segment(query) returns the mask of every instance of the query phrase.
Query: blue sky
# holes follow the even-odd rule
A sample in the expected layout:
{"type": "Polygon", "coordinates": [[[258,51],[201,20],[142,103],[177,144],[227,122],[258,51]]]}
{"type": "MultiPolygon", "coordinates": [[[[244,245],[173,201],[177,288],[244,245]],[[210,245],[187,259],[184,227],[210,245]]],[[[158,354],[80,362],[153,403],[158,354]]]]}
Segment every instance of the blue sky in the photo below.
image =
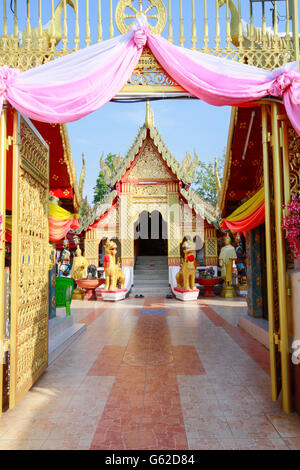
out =
{"type": "MultiPolygon", "coordinates": [[[[187,151],[192,153],[195,147],[200,159],[206,161],[213,161],[215,155],[221,155],[226,143],[230,113],[230,107],[219,108],[210,106],[198,100],[164,100],[157,102],[152,102],[151,106],[155,113],[155,123],[172,153],[181,162],[187,151]]],[[[81,155],[84,151],[86,158],[86,179],[84,191],[91,204],[93,197],[93,188],[100,169],[99,160],[102,152],[120,153],[124,156],[132,143],[139,128],[145,122],[145,103],[124,104],[108,103],[103,108],[79,121],[68,124],[71,145],[78,179],[81,168],[81,155]]]]}
{"type": "MultiPolygon", "coordinates": [[[[114,152],[125,156],[140,126],[144,123],[145,103],[126,104],[108,103],[103,108],[79,121],[67,125],[78,179],[81,171],[81,155],[83,151],[86,156],[86,179],[84,191],[91,204],[93,197],[93,190],[99,171],[99,160],[102,153],[114,152]]],[[[171,151],[178,160],[182,161],[187,151],[192,153],[195,148],[202,161],[213,161],[215,155],[220,156],[226,144],[230,112],[229,107],[217,108],[196,100],[167,100],[152,103],[155,114],[155,122],[171,151]]],[[[186,42],[185,47],[191,47],[191,0],[183,0],[183,14],[186,42]]],[[[201,49],[203,32],[204,4],[203,0],[195,0],[196,22],[199,41],[197,46],[201,49]]],[[[215,27],[215,0],[207,0],[210,47],[214,47],[215,27]]],[[[97,20],[96,0],[90,0],[90,22],[92,43],[96,42],[98,29],[97,20]]],[[[175,44],[178,44],[179,28],[179,0],[171,0],[175,44]]],[[[80,47],[84,47],[85,31],[85,0],[79,0],[79,22],[81,42],[80,47]]],[[[109,0],[102,0],[103,38],[108,39],[109,19],[109,0]]],[[[69,6],[67,9],[69,46],[72,50],[72,41],[75,29],[75,17],[74,12],[69,6]]],[[[18,22],[20,31],[26,28],[26,2],[18,2],[18,22]]],[[[277,2],[279,17],[279,32],[285,29],[285,2],[277,2]]],[[[51,4],[50,0],[42,3],[42,24],[46,26],[50,18],[51,4]]],[[[38,21],[37,1],[31,0],[30,5],[31,26],[36,26],[38,21]]],[[[220,19],[222,42],[223,47],[226,34],[225,27],[226,7],[220,8],[220,19]]],[[[261,25],[261,7],[260,3],[254,3],[254,22],[257,26],[261,25]]],[[[249,22],[249,0],[241,0],[242,14],[243,19],[249,22]]],[[[9,8],[9,0],[7,0],[8,33],[13,33],[13,15],[9,8]]],[[[266,2],[267,27],[271,25],[271,2],[266,2]]],[[[114,11],[119,0],[113,0],[114,11]]],[[[143,0],[145,6],[149,5],[149,0],[143,0]]],[[[162,34],[167,36],[167,26],[162,34]]],[[[136,7],[139,0],[132,0],[136,7]]],[[[115,34],[119,32],[114,24],[115,34]]],[[[166,7],[169,1],[163,0],[166,7]]],[[[60,1],[55,0],[55,7],[60,1]]]]}

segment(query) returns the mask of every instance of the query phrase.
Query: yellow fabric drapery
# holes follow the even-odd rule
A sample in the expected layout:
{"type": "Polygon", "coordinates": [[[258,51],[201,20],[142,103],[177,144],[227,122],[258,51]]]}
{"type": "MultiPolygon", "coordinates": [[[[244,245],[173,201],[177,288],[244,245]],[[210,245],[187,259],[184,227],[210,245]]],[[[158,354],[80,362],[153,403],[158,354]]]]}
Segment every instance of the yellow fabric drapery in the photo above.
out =
{"type": "MultiPolygon", "coordinates": [[[[70,212],[55,204],[51,201],[49,201],[49,217],[51,217],[62,220],[71,220],[75,217],[77,219],[79,218],[79,214],[71,214],[70,212]]],[[[6,215],[5,220],[5,227],[7,231],[11,232],[12,230],[12,216],[10,215],[6,215]]]]}
{"type": "Polygon", "coordinates": [[[75,217],[77,219],[79,218],[79,214],[73,214],[61,207],[51,201],[49,201],[49,217],[52,217],[56,219],[65,220],[71,220],[75,217]]]}
{"type": "Polygon", "coordinates": [[[231,222],[237,222],[242,220],[245,219],[253,214],[264,202],[264,187],[262,187],[257,193],[246,202],[236,209],[230,216],[226,217],[226,221],[231,222]]]}
{"type": "Polygon", "coordinates": [[[11,232],[12,230],[12,216],[10,215],[6,215],[5,218],[5,230],[11,232]]]}
{"type": "MultiPolygon", "coordinates": [[[[55,204],[51,201],[49,201],[49,237],[50,241],[55,242],[59,241],[65,237],[70,228],[74,229],[78,229],[78,224],[79,214],[73,214],[59,206],[55,204]]],[[[12,222],[12,215],[6,215],[5,220],[5,224],[6,240],[11,242],[12,222]]]]}

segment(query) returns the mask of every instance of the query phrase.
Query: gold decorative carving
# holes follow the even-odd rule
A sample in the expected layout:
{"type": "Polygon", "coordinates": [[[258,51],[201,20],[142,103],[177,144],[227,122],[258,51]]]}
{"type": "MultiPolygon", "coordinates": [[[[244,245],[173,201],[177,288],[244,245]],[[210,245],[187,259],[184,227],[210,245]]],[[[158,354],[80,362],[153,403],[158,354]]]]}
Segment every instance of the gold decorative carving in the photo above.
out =
{"type": "Polygon", "coordinates": [[[93,239],[85,239],[85,249],[84,254],[86,259],[88,260],[89,264],[94,264],[98,267],[98,252],[99,240],[93,239]]]}
{"type": "MultiPolygon", "coordinates": [[[[75,36],[74,32],[74,12],[70,9],[65,9],[65,0],[59,1],[49,17],[49,9],[44,9],[46,15],[42,17],[42,9],[35,18],[30,18],[30,11],[36,8],[36,1],[27,0],[27,13],[21,15],[17,0],[15,0],[15,16],[13,21],[8,21],[6,6],[7,1],[3,2],[2,36],[0,38],[0,64],[19,69],[23,71],[70,53],[82,47],[87,47],[92,43],[100,42],[114,36],[113,17],[120,32],[127,32],[131,24],[140,13],[144,13],[149,21],[150,30],[156,34],[161,34],[164,30],[168,29],[168,39],[172,44],[174,40],[173,31],[179,27],[179,34],[175,41],[182,46],[188,42],[185,32],[191,28],[191,49],[196,49],[197,45],[203,44],[202,52],[226,58],[230,60],[268,69],[273,69],[296,59],[289,21],[286,22],[284,33],[278,34],[277,14],[274,14],[274,24],[267,25],[265,15],[254,18],[250,15],[250,24],[244,21],[244,2],[241,2],[241,16],[235,1],[219,0],[218,7],[207,12],[207,0],[205,2],[204,10],[194,7],[184,10],[185,17],[177,10],[173,20],[171,8],[168,9],[168,25],[166,25],[167,18],[166,1],[160,0],[119,0],[114,12],[112,0],[110,0],[110,13],[104,26],[100,2],[85,1],[87,9],[76,9],[76,0],[66,0],[75,12],[75,36]],[[220,27],[220,8],[227,3],[225,24],[220,27]],[[91,22],[87,12],[93,3],[96,21],[91,22]],[[204,28],[195,28],[204,19],[204,28]],[[209,25],[211,25],[216,34],[211,34],[209,25]],[[79,28],[79,24],[85,24],[85,28],[79,28]],[[261,28],[256,23],[260,22],[261,28]]],[[[161,84],[161,80],[148,87],[148,93],[157,92],[174,91],[175,87],[161,84]]],[[[140,81],[134,92],[144,92],[148,82],[140,81]]],[[[141,77],[145,74],[141,71],[141,77]]]]}
{"type": "Polygon", "coordinates": [[[135,185],[134,187],[133,196],[141,196],[139,195],[157,198],[157,196],[161,195],[165,195],[167,194],[167,190],[166,185],[135,185]]]}
{"type": "Polygon", "coordinates": [[[107,215],[104,219],[100,221],[98,227],[103,229],[103,227],[106,227],[117,226],[119,222],[118,211],[117,209],[113,208],[113,209],[109,211],[107,215]]]}
{"type": "Polygon", "coordinates": [[[121,252],[122,264],[124,264],[123,261],[128,258],[134,258],[134,244],[133,223],[130,217],[127,215],[131,213],[132,200],[130,195],[126,195],[120,197],[119,210],[120,226],[119,224],[120,230],[121,252]]]}
{"type": "Polygon", "coordinates": [[[181,229],[179,226],[179,221],[180,215],[178,210],[179,208],[179,194],[168,194],[168,207],[169,211],[168,218],[168,259],[180,258],[180,249],[181,229]],[[170,211],[171,207],[173,209],[170,211]]]}
{"type": "Polygon", "coordinates": [[[206,239],[205,244],[205,253],[206,257],[217,257],[217,240],[216,238],[214,239],[206,239]]]}
{"type": "Polygon", "coordinates": [[[48,211],[49,201],[48,174],[49,154],[47,145],[42,142],[29,122],[20,117],[19,132],[19,171],[17,183],[18,212],[13,219],[12,273],[12,330],[11,344],[10,407],[14,405],[23,394],[34,382],[47,366],[48,356],[48,273],[49,261],[48,228],[48,211]]]}
{"type": "Polygon", "coordinates": [[[166,26],[167,16],[166,8],[162,0],[119,0],[115,12],[115,19],[117,27],[120,33],[123,34],[128,32],[132,23],[140,14],[144,14],[148,20],[154,20],[154,24],[149,24],[150,31],[154,34],[160,35],[166,26]]]}
{"type": "Polygon", "coordinates": [[[45,151],[45,146],[38,137],[33,131],[28,122],[21,118],[20,119],[20,152],[22,163],[31,174],[35,177],[44,185],[48,185],[48,150],[45,151]]]}
{"type": "Polygon", "coordinates": [[[173,175],[167,169],[165,164],[160,157],[156,147],[151,140],[146,140],[141,151],[128,175],[128,180],[148,179],[163,180],[169,179],[174,179],[173,175]]]}
{"type": "Polygon", "coordinates": [[[296,195],[300,190],[300,137],[291,125],[288,129],[289,154],[290,168],[290,186],[291,194],[296,195]]]}
{"type": "Polygon", "coordinates": [[[204,232],[205,246],[205,264],[208,265],[217,265],[218,263],[218,250],[217,237],[216,230],[213,228],[206,228],[204,232]]]}
{"type": "Polygon", "coordinates": [[[166,72],[161,66],[147,46],[146,46],[137,65],[127,83],[120,92],[140,92],[151,89],[154,92],[158,91],[171,92],[184,92],[183,88],[176,83],[166,72]]]}

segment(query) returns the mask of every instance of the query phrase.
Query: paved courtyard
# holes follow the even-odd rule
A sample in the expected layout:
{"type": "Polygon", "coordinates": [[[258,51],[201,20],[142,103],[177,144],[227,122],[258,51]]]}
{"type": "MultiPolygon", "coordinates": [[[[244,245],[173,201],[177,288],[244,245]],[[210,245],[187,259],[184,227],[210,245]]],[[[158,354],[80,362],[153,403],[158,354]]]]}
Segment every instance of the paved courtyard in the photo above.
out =
{"type": "Polygon", "coordinates": [[[118,303],[83,302],[77,301],[72,302],[72,311],[77,321],[87,324],[87,330],[53,363],[16,408],[5,413],[0,420],[0,449],[176,449],[300,449],[300,417],[295,414],[288,416],[281,411],[279,403],[272,403],[270,396],[269,357],[267,350],[237,326],[237,315],[246,309],[242,300],[226,301],[219,299],[185,304],[161,298],[131,299],[118,303]]]}

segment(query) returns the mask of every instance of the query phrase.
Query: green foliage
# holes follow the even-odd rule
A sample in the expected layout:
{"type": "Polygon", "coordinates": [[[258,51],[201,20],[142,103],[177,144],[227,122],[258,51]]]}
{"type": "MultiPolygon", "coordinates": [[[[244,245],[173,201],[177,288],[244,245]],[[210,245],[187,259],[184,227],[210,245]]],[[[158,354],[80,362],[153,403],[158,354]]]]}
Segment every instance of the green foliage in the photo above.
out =
{"type": "MultiPolygon", "coordinates": [[[[109,187],[106,184],[104,180],[104,174],[102,170],[101,169],[98,177],[96,181],[96,184],[94,188],[94,193],[93,204],[96,204],[102,200],[105,195],[109,191],[109,187]]],[[[113,171],[114,169],[113,164],[113,160],[116,156],[115,154],[109,153],[108,153],[104,161],[107,166],[113,171]]]]}
{"type": "MultiPolygon", "coordinates": [[[[216,206],[217,202],[217,190],[215,172],[215,167],[214,162],[206,162],[200,161],[198,167],[193,185],[194,190],[199,194],[202,199],[214,206],[216,206]]],[[[218,160],[217,167],[218,165],[218,173],[220,177],[220,181],[222,185],[222,179],[224,167],[225,159],[225,150],[223,154],[218,160]]]]}
{"type": "Polygon", "coordinates": [[[91,208],[87,200],[87,195],[84,200],[83,200],[79,210],[79,214],[81,218],[83,218],[85,214],[89,213],[91,209],[91,208]]]}

